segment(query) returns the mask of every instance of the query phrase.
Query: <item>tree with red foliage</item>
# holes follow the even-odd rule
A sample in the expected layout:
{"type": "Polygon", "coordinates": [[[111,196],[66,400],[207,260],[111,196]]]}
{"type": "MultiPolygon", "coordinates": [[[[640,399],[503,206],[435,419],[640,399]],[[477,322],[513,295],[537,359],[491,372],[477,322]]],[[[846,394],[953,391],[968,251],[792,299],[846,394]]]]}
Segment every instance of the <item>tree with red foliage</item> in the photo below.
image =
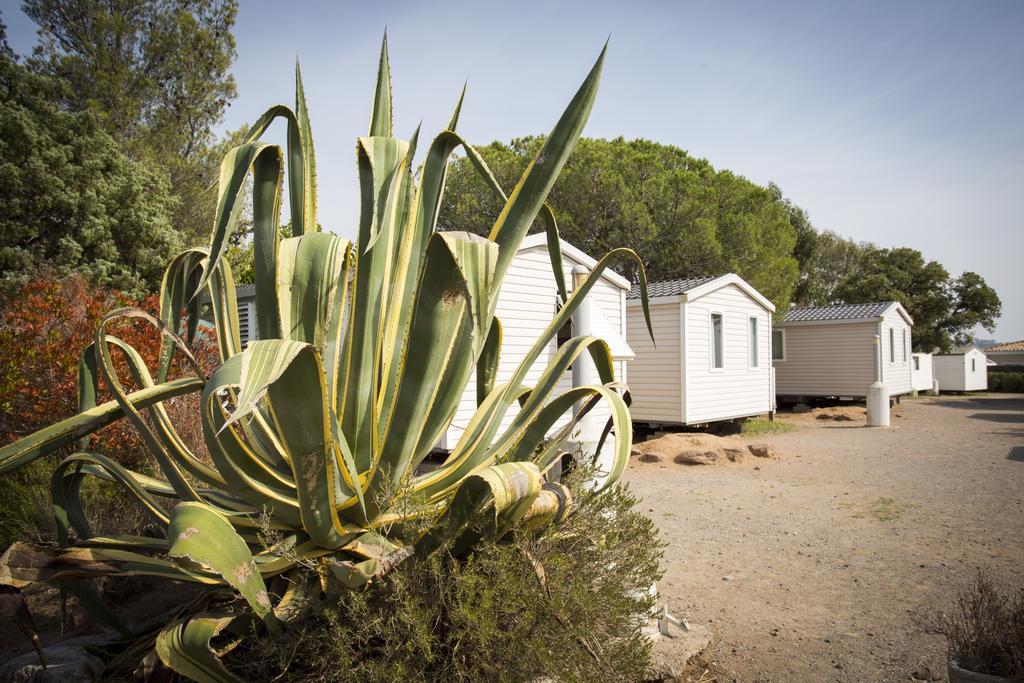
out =
{"type": "MultiPolygon", "coordinates": [[[[139,303],[115,290],[90,285],[82,276],[59,277],[52,275],[42,275],[18,289],[2,303],[0,310],[0,443],[5,443],[77,413],[77,369],[80,355],[93,340],[103,316],[117,307],[136,306],[158,316],[159,298],[155,293],[139,303]]],[[[151,370],[155,371],[159,349],[159,333],[152,325],[137,319],[119,321],[110,331],[137,350],[151,370]]],[[[127,420],[113,424],[97,433],[94,442],[104,452],[131,451],[142,446],[127,420]]],[[[119,377],[128,390],[135,389],[125,364],[118,362],[119,377]]],[[[210,368],[210,349],[203,347],[197,355],[202,365],[210,368]]],[[[101,400],[112,399],[108,392],[101,400]]]]}
{"type": "MultiPolygon", "coordinates": [[[[62,278],[52,274],[44,274],[23,285],[0,303],[0,444],[9,442],[79,412],[77,382],[78,364],[81,354],[93,340],[104,315],[117,307],[136,306],[156,315],[159,308],[159,297],[153,294],[140,303],[115,290],[96,287],[78,274],[62,278]]],[[[89,450],[110,456],[126,467],[144,471],[151,467],[141,438],[128,420],[119,420],[92,435],[89,450]]],[[[126,319],[113,323],[108,331],[136,349],[154,373],[159,351],[159,331],[141,319],[126,319]]],[[[128,391],[137,388],[118,349],[113,346],[112,351],[120,380],[128,391]]],[[[198,409],[193,395],[167,401],[166,408],[181,413],[198,409]]],[[[197,357],[207,372],[216,364],[216,350],[201,342],[197,357]]],[[[200,456],[205,452],[201,434],[197,428],[194,434],[180,434],[200,456]]],[[[26,472],[27,479],[20,485],[39,488],[41,497],[49,485],[48,479],[31,480],[39,475],[26,472]]],[[[177,354],[170,374],[193,373],[179,362],[181,354],[177,354]]],[[[111,400],[113,396],[101,381],[99,401],[111,400]]],[[[199,424],[197,412],[192,420],[175,420],[176,424],[185,427],[199,424]]],[[[5,532],[13,521],[9,518],[0,520],[5,532]]],[[[3,517],[18,516],[5,510],[3,517]]],[[[39,518],[50,518],[47,512],[39,518]]]]}

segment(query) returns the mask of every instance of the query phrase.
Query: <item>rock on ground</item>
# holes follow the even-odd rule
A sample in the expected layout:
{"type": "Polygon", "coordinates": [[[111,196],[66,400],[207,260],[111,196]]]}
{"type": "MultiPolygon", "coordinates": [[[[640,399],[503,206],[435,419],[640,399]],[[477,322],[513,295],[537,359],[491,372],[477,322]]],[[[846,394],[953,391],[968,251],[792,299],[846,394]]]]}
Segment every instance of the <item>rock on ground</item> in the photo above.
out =
{"type": "Polygon", "coordinates": [[[96,643],[95,637],[85,637],[70,640],[44,649],[47,667],[42,667],[35,652],[27,653],[8,661],[0,671],[0,681],[5,683],[90,683],[98,678],[104,669],[104,664],[99,658],[86,652],[83,646],[96,643]]]}
{"type": "Polygon", "coordinates": [[[752,444],[748,446],[750,453],[756,457],[767,458],[775,457],[776,453],[774,449],[771,445],[763,443],[758,444],[752,444]]]}
{"type": "Polygon", "coordinates": [[[672,627],[672,637],[661,636],[653,639],[651,672],[649,680],[656,681],[672,681],[681,680],[685,673],[686,665],[698,655],[708,648],[711,642],[711,633],[707,627],[691,624],[686,631],[672,627]]]}
{"type": "Polygon", "coordinates": [[[719,459],[717,451],[711,450],[701,451],[699,450],[685,450],[674,456],[673,461],[678,464],[695,465],[712,464],[719,459]]]}

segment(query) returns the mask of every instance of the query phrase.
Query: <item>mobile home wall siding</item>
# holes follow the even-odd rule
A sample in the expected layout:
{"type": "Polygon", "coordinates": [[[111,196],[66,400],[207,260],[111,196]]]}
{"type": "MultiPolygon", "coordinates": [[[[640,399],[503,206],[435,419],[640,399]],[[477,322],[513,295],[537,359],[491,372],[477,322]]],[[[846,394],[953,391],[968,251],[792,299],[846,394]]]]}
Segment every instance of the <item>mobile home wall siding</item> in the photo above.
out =
{"type": "Polygon", "coordinates": [[[933,358],[931,354],[921,353],[913,353],[912,359],[917,359],[919,367],[916,370],[913,365],[913,360],[911,365],[912,387],[918,391],[929,391],[933,389],[934,379],[934,373],[933,358]]]}
{"type": "Polygon", "coordinates": [[[934,360],[934,372],[939,384],[940,391],[964,391],[966,382],[964,356],[960,355],[935,355],[934,360]]]}
{"type": "Polygon", "coordinates": [[[982,391],[987,389],[987,356],[982,352],[975,349],[965,354],[964,359],[965,386],[967,391],[982,391]],[[975,361],[975,366],[973,372],[971,366],[971,361],[972,357],[975,361]]]}
{"type": "Polygon", "coordinates": [[[683,305],[686,317],[685,371],[683,379],[685,386],[685,422],[689,424],[768,413],[772,410],[771,379],[771,314],[735,285],[730,284],[683,305]],[[713,312],[722,314],[723,332],[723,368],[711,368],[711,336],[710,317],[713,312]],[[749,325],[751,316],[758,320],[758,367],[750,368],[749,325]]]}
{"type": "MultiPolygon", "coordinates": [[[[553,318],[556,304],[554,278],[551,272],[550,261],[522,252],[513,259],[501,288],[495,313],[501,321],[503,332],[500,361],[495,383],[507,382],[529,350],[553,318]]],[[[476,412],[476,378],[473,372],[441,448],[452,449],[476,412]]],[[[528,386],[536,383],[554,352],[556,343],[552,340],[528,372],[524,381],[528,386]]],[[[507,427],[518,412],[518,405],[514,404],[508,411],[499,430],[499,434],[507,427]]],[[[557,426],[562,426],[567,418],[563,418],[557,426]]]]}
{"type": "Polygon", "coordinates": [[[630,411],[633,419],[637,421],[666,422],[677,423],[683,421],[680,331],[680,319],[681,305],[677,302],[652,304],[650,310],[656,345],[651,341],[640,305],[629,302],[628,308],[626,340],[636,355],[635,359],[629,362],[628,381],[633,401],[630,411]]]}
{"type": "MultiPolygon", "coordinates": [[[[557,287],[552,273],[548,253],[542,248],[524,249],[513,259],[499,294],[496,313],[502,323],[503,337],[496,383],[507,382],[535,342],[555,316],[557,301],[557,287]]],[[[454,447],[468,425],[476,410],[476,380],[473,372],[448,432],[439,447],[449,450],[454,447]]],[[[603,278],[593,288],[589,296],[613,325],[622,330],[621,288],[603,278]]],[[[529,386],[537,382],[556,351],[556,341],[552,339],[527,373],[524,383],[529,386]]],[[[587,417],[604,420],[611,414],[603,403],[597,405],[587,417]]],[[[513,404],[503,419],[499,434],[510,425],[518,411],[518,404],[513,404]]],[[[564,257],[567,288],[572,289],[571,269],[576,263],[568,257],[564,257]]],[[[571,372],[566,372],[559,382],[557,394],[571,388],[571,372]]],[[[567,423],[571,414],[565,413],[551,429],[557,430],[567,423]]],[[[617,375],[624,371],[624,363],[620,361],[615,363],[617,375]]]]}
{"type": "Polygon", "coordinates": [[[781,396],[865,396],[868,385],[874,381],[874,338],[878,331],[878,324],[874,322],[785,326],[785,360],[774,361],[776,393],[781,396]]]}
{"type": "Polygon", "coordinates": [[[883,352],[883,380],[891,397],[908,393],[912,390],[911,369],[910,361],[912,344],[911,336],[912,332],[910,326],[895,307],[885,314],[881,322],[881,341],[883,352]],[[889,334],[891,328],[894,333],[895,358],[891,357],[890,353],[889,334]],[[904,332],[906,336],[906,346],[904,347],[904,332]]]}

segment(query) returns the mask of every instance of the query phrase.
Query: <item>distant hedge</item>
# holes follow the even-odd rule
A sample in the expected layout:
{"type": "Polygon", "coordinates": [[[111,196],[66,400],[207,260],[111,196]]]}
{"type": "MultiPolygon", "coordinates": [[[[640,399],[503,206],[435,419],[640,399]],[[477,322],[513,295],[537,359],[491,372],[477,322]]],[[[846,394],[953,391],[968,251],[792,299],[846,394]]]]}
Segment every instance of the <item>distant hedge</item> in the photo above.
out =
{"type": "Polygon", "coordinates": [[[988,373],[988,390],[993,392],[1024,393],[1024,365],[1016,365],[1014,366],[1001,366],[996,370],[990,369],[988,373]]]}

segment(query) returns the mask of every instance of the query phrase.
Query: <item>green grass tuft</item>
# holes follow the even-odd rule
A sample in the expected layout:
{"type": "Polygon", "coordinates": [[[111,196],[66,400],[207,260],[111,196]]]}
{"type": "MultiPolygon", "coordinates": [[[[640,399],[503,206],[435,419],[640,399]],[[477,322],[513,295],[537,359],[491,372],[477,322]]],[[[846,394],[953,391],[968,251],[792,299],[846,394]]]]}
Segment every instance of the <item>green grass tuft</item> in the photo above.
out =
{"type": "Polygon", "coordinates": [[[748,435],[759,435],[790,432],[796,429],[791,423],[779,420],[771,420],[760,418],[744,421],[741,426],[741,433],[748,435]]]}

